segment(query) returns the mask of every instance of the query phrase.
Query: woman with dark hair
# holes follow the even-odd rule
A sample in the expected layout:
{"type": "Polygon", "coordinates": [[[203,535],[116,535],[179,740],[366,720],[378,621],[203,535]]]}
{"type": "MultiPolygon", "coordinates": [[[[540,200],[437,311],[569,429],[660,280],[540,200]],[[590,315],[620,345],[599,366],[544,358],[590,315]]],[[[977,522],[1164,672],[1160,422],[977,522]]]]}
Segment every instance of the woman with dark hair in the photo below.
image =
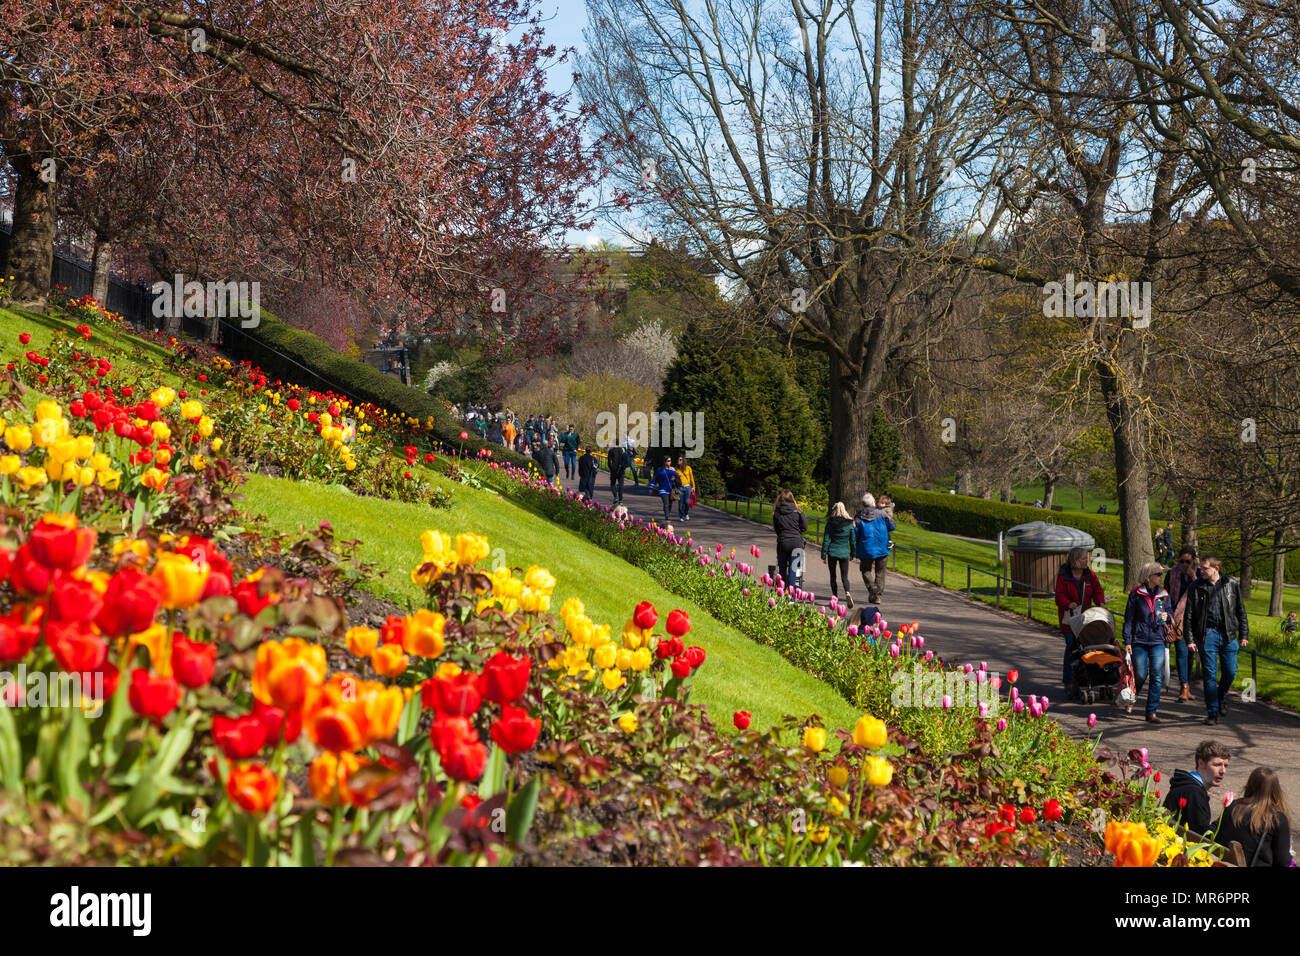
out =
{"type": "Polygon", "coordinates": [[[793,493],[789,490],[783,490],[774,502],[773,519],[773,527],[777,537],[778,572],[783,582],[787,585],[791,584],[790,560],[794,551],[803,548],[807,519],[798,507],[793,493]]]}
{"type": "Polygon", "coordinates": [[[661,497],[665,524],[670,517],[670,506],[672,492],[680,483],[677,473],[672,467],[670,457],[663,457],[662,466],[655,474],[651,482],[652,489],[661,497]]]}
{"type": "Polygon", "coordinates": [[[1075,640],[1073,632],[1065,620],[1091,607],[1105,605],[1105,596],[1100,581],[1089,566],[1089,552],[1086,548],[1076,547],[1069,551],[1067,558],[1058,573],[1055,585],[1055,599],[1058,606],[1058,621],[1064,640],[1063,682],[1067,696],[1073,692],[1073,678],[1072,655],[1075,640]]]}
{"type": "Polygon", "coordinates": [[[1276,771],[1270,768],[1258,766],[1250,775],[1243,795],[1231,803],[1221,815],[1215,838],[1217,842],[1226,847],[1235,840],[1241,844],[1249,867],[1288,867],[1292,864],[1289,812],[1276,771]]]}

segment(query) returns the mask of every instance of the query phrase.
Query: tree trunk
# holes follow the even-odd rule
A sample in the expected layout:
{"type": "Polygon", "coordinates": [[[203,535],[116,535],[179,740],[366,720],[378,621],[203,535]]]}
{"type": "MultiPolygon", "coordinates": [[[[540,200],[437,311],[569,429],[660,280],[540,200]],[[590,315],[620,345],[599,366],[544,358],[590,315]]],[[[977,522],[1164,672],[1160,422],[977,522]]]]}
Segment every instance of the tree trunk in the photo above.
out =
{"type": "Polygon", "coordinates": [[[1190,547],[1199,554],[1198,528],[1199,524],[1198,505],[1194,495],[1190,495],[1180,500],[1182,535],[1181,547],[1190,547]]]}
{"type": "Polygon", "coordinates": [[[972,493],[973,480],[972,473],[967,469],[958,471],[956,483],[956,493],[960,495],[970,496],[972,493]]]}
{"type": "Polygon", "coordinates": [[[1103,366],[1100,376],[1101,391],[1106,404],[1108,422],[1113,440],[1119,503],[1119,512],[1125,565],[1123,581],[1135,581],[1143,564],[1154,561],[1154,546],[1150,527],[1149,476],[1145,455],[1146,442],[1142,426],[1141,410],[1133,405],[1112,373],[1103,366]]]}
{"type": "Polygon", "coordinates": [[[861,387],[842,365],[838,357],[832,354],[830,362],[830,400],[831,432],[839,453],[831,456],[831,473],[828,491],[830,501],[842,501],[854,511],[864,492],[883,493],[888,489],[867,489],[867,472],[869,457],[869,436],[874,407],[870,390],[861,387]]]}
{"type": "Polygon", "coordinates": [[[15,205],[7,268],[8,274],[15,276],[11,293],[16,304],[43,306],[51,288],[56,217],[56,183],[43,181],[39,165],[32,165],[31,156],[20,155],[11,158],[11,166],[16,174],[15,205]]]}
{"type": "Polygon", "coordinates": [[[1285,565],[1285,553],[1283,546],[1286,536],[1286,528],[1280,527],[1275,530],[1273,537],[1274,554],[1273,559],[1272,580],[1270,594],[1269,617],[1282,618],[1284,609],[1283,605],[1285,565]]]}
{"type": "Polygon", "coordinates": [[[1251,597],[1253,586],[1253,565],[1252,544],[1246,531],[1242,529],[1240,540],[1240,557],[1239,584],[1242,600],[1247,600],[1251,597]]]}
{"type": "Polygon", "coordinates": [[[1049,476],[1044,479],[1043,498],[1043,507],[1049,511],[1052,507],[1055,488],[1055,479],[1049,476]]]}
{"type": "Polygon", "coordinates": [[[107,308],[107,303],[112,260],[113,244],[111,240],[96,233],[95,244],[92,259],[91,294],[100,303],[101,307],[107,308]]]}

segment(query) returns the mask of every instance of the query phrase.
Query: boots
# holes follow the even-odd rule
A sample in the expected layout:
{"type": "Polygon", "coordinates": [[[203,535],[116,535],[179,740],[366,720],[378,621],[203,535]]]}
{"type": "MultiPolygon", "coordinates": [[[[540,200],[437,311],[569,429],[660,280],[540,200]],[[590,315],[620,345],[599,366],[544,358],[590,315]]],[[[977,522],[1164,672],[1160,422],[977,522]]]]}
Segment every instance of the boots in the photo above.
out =
{"type": "Polygon", "coordinates": [[[1193,700],[1189,685],[1183,683],[1179,699],[1180,702],[1184,702],[1193,700]]]}

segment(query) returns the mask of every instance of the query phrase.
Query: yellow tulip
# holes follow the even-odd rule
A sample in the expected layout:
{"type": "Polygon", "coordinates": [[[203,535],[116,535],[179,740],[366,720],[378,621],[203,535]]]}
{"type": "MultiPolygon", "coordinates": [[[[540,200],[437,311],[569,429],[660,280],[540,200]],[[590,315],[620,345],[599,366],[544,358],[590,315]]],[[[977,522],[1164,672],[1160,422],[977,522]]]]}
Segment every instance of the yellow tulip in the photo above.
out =
{"type": "Polygon", "coordinates": [[[215,423],[213,419],[206,415],[200,417],[197,430],[201,437],[208,438],[212,433],[214,429],[215,423]]]}
{"type": "Polygon", "coordinates": [[[864,715],[858,721],[853,732],[854,743],[861,747],[869,749],[876,749],[882,747],[887,742],[888,736],[887,728],[884,722],[870,715],[864,715]]]}
{"type": "Polygon", "coordinates": [[[156,440],[160,442],[165,442],[169,440],[171,436],[171,429],[165,422],[159,421],[153,421],[150,427],[154,434],[156,440]]]}
{"type": "Polygon", "coordinates": [[[376,672],[382,676],[393,677],[398,676],[406,670],[409,664],[409,658],[403,651],[402,646],[397,644],[381,644],[373,652],[371,656],[371,663],[376,672]]]}
{"type": "Polygon", "coordinates": [[[210,572],[205,563],[197,562],[187,555],[166,552],[159,555],[152,575],[162,586],[162,606],[169,609],[188,608],[197,603],[201,595],[210,572]]]}
{"type": "Polygon", "coordinates": [[[31,429],[24,425],[11,425],[5,430],[4,437],[6,444],[15,452],[24,452],[31,448],[33,443],[33,437],[31,429]]]}
{"type": "Polygon", "coordinates": [[[188,400],[181,403],[179,407],[181,417],[186,421],[190,421],[201,416],[202,412],[202,407],[201,403],[195,400],[188,400]]]}
{"type": "Polygon", "coordinates": [[[546,569],[534,564],[528,568],[524,576],[524,583],[529,587],[549,595],[556,585],[556,579],[546,569]]]}
{"type": "Polygon", "coordinates": [[[651,666],[653,659],[651,651],[645,647],[640,647],[630,653],[630,669],[638,673],[646,670],[651,666]]]}
{"type": "Polygon", "coordinates": [[[166,408],[176,399],[176,392],[172,388],[165,386],[160,386],[152,391],[150,395],[150,399],[161,408],[166,408]]]}
{"type": "Polygon", "coordinates": [[[51,420],[60,420],[63,416],[63,412],[61,407],[57,402],[50,400],[42,400],[36,405],[35,412],[35,417],[37,421],[51,420]]]}
{"type": "Polygon", "coordinates": [[[846,785],[848,780],[849,772],[847,767],[840,765],[829,767],[828,774],[828,781],[835,787],[842,790],[846,785]]]}
{"type": "Polygon", "coordinates": [[[596,649],[593,656],[592,660],[595,666],[603,670],[606,670],[614,667],[617,655],[617,648],[612,644],[606,644],[596,649]]]}
{"type": "Polygon", "coordinates": [[[886,786],[891,782],[893,774],[893,766],[884,758],[876,756],[866,757],[865,765],[866,769],[865,774],[867,782],[874,787],[886,786]]]}
{"type": "Polygon", "coordinates": [[[380,635],[376,629],[365,626],[355,626],[348,629],[345,635],[346,646],[351,654],[360,658],[369,657],[374,651],[378,645],[380,635]]]}
{"type": "Polygon", "coordinates": [[[21,466],[21,458],[17,455],[5,455],[0,457],[0,474],[7,475],[13,475],[21,466]]]}
{"type": "Polygon", "coordinates": [[[146,487],[155,490],[161,489],[167,482],[168,478],[167,474],[155,467],[151,467],[141,476],[141,483],[146,487]]]}
{"type": "Polygon", "coordinates": [[[223,445],[223,439],[219,437],[212,439],[211,444],[212,450],[215,452],[219,452],[223,445]]]}
{"type": "Polygon", "coordinates": [[[91,456],[87,462],[88,466],[97,471],[102,471],[111,467],[112,462],[108,455],[103,453],[98,453],[91,456]]]}
{"type": "Polygon", "coordinates": [[[101,486],[106,490],[115,490],[119,488],[120,484],[121,472],[117,470],[109,469],[105,469],[97,472],[97,478],[101,486]]]}
{"type": "Polygon", "coordinates": [[[809,726],[804,729],[802,741],[803,746],[815,753],[818,753],[825,749],[827,738],[826,730],[822,728],[809,726]]]}
{"type": "MultiPolygon", "coordinates": [[[[435,672],[435,676],[440,678],[447,679],[454,677],[462,673],[462,669],[458,664],[448,661],[439,665],[435,672]]],[[[553,658],[552,661],[558,660],[558,658],[553,658]]]]}
{"type": "Polygon", "coordinates": [[[95,444],[94,437],[89,435],[83,435],[74,439],[74,457],[83,461],[90,458],[94,453],[94,448],[95,444]]]}
{"type": "Polygon", "coordinates": [[[622,673],[615,669],[603,670],[601,677],[603,686],[608,690],[613,691],[617,689],[626,683],[626,679],[622,673]]]}
{"type": "Polygon", "coordinates": [[[425,609],[419,609],[406,618],[406,625],[403,631],[403,647],[409,653],[420,658],[434,658],[440,656],[445,648],[444,635],[445,617],[440,613],[425,609]]]}
{"type": "Polygon", "coordinates": [[[825,843],[828,839],[830,835],[829,827],[822,825],[809,831],[809,839],[813,842],[819,844],[825,843]]]}
{"type": "Polygon", "coordinates": [[[87,467],[79,468],[76,480],[78,485],[82,487],[87,487],[93,485],[96,479],[96,474],[94,469],[87,467]]]}
{"type": "Polygon", "coordinates": [[[624,732],[629,734],[633,733],[638,729],[639,723],[635,714],[631,713],[625,713],[619,717],[617,721],[618,725],[624,732]]]}

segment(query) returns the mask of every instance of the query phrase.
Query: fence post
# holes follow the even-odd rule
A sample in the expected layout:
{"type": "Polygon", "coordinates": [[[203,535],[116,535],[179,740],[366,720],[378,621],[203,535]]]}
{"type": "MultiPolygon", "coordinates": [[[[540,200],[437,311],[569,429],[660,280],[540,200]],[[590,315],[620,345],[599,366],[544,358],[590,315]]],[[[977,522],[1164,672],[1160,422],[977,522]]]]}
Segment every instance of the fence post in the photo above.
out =
{"type": "Polygon", "coordinates": [[[971,595],[971,566],[967,563],[967,582],[965,592],[968,599],[971,595]]]}
{"type": "Polygon", "coordinates": [[[941,554],[940,559],[940,585],[942,589],[944,586],[944,558],[941,554]]]}
{"type": "Polygon", "coordinates": [[[1002,576],[1000,574],[996,576],[997,578],[997,588],[995,594],[995,606],[1000,608],[1000,597],[1002,596],[1003,584],[1002,576]]]}
{"type": "Polygon", "coordinates": [[[919,560],[920,550],[918,549],[914,551],[914,577],[919,578],[919,560]]]}
{"type": "Polygon", "coordinates": [[[1250,651],[1252,659],[1251,676],[1252,682],[1252,688],[1258,696],[1257,666],[1257,656],[1254,648],[1250,648],[1250,651]]]}
{"type": "Polygon", "coordinates": [[[1032,609],[1033,589],[1031,585],[1027,591],[1027,616],[1033,620],[1032,609]]]}

